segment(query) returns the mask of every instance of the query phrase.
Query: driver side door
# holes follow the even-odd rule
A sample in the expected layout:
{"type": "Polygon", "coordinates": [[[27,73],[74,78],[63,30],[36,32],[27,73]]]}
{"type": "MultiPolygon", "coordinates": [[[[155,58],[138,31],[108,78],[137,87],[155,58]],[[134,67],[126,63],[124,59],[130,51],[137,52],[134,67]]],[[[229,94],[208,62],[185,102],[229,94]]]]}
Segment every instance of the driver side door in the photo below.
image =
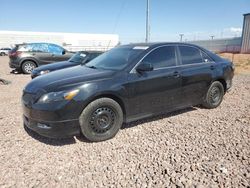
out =
{"type": "Polygon", "coordinates": [[[137,65],[145,63],[153,65],[153,70],[139,73],[136,71],[136,67],[129,73],[127,86],[125,86],[128,92],[128,98],[129,104],[127,117],[132,121],[142,117],[147,117],[159,113],[166,111],[172,110],[172,108],[179,105],[181,94],[181,76],[180,76],[177,64],[177,50],[175,45],[171,45],[164,46],[158,47],[149,52],[137,65]]]}

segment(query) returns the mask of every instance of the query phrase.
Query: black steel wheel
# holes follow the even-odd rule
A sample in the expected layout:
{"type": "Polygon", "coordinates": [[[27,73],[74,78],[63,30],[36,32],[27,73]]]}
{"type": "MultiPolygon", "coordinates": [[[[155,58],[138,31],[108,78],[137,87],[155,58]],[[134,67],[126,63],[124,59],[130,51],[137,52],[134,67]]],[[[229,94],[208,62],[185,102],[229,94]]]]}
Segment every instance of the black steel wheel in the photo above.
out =
{"type": "Polygon", "coordinates": [[[220,81],[216,81],[214,82],[213,82],[208,90],[204,101],[203,104],[204,107],[209,108],[209,109],[218,107],[221,103],[223,99],[224,93],[224,88],[220,81]]]}
{"type": "Polygon", "coordinates": [[[81,130],[83,134],[88,140],[96,142],[105,140],[110,139],[115,136],[121,127],[123,122],[123,112],[120,106],[117,102],[112,99],[108,98],[100,98],[90,103],[83,111],[79,119],[81,130]]]}

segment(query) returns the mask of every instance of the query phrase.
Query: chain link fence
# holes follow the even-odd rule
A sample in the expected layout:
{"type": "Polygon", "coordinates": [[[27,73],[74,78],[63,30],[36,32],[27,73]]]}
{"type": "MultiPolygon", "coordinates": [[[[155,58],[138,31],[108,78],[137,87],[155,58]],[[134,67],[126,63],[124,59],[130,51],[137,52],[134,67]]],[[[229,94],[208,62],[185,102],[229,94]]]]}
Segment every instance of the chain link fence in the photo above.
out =
{"type": "Polygon", "coordinates": [[[189,43],[195,44],[203,47],[214,52],[218,53],[222,53],[226,52],[231,53],[240,53],[241,49],[241,45],[242,39],[241,37],[234,37],[236,38],[218,39],[209,40],[193,41],[189,41],[189,43]]]}

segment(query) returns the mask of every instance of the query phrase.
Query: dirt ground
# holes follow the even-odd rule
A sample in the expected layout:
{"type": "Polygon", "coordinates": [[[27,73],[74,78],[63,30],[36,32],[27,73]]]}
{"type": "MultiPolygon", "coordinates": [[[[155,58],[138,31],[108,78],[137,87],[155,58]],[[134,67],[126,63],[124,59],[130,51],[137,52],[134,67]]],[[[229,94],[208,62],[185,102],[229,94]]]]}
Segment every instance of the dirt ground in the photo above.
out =
{"type": "Polygon", "coordinates": [[[236,70],[236,74],[250,74],[250,54],[237,54],[227,53],[218,54],[220,55],[220,56],[224,58],[229,59],[235,64],[236,70]]]}
{"type": "Polygon", "coordinates": [[[125,125],[115,138],[101,143],[89,143],[82,137],[60,140],[54,140],[41,137],[33,133],[24,130],[22,121],[21,96],[23,87],[30,81],[30,75],[16,74],[10,73],[7,57],[0,57],[0,77],[11,81],[11,85],[0,85],[0,187],[124,187],[250,187],[250,74],[239,74],[234,77],[232,90],[226,94],[222,103],[218,108],[211,110],[195,107],[125,125]]]}

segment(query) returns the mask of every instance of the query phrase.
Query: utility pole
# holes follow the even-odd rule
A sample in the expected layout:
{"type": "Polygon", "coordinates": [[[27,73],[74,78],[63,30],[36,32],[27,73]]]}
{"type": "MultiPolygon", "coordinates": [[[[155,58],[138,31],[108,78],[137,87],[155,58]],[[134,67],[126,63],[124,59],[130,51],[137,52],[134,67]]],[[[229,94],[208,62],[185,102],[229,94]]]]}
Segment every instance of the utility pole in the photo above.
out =
{"type": "Polygon", "coordinates": [[[149,42],[150,38],[150,30],[149,15],[149,8],[150,10],[149,4],[149,0],[147,0],[147,4],[146,17],[146,40],[145,40],[147,44],[149,42]]]}
{"type": "Polygon", "coordinates": [[[180,36],[180,42],[182,42],[184,34],[179,34],[180,36]]]}

